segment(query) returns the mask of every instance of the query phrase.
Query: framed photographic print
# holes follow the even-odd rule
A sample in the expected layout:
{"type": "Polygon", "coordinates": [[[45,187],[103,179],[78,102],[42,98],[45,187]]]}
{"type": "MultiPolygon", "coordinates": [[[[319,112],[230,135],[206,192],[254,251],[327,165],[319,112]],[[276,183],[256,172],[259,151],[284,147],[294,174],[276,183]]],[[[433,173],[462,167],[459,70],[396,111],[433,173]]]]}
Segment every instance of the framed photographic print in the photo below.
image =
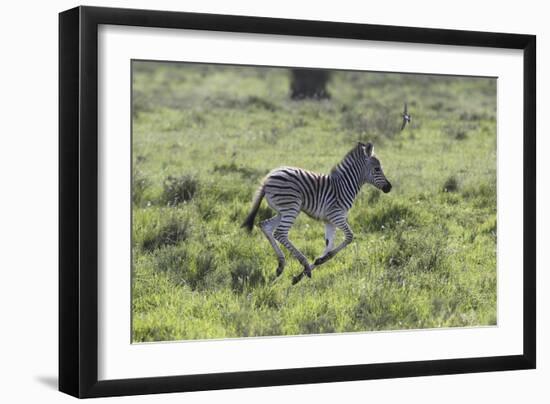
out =
{"type": "Polygon", "coordinates": [[[174,12],[80,7],[60,13],[60,262],[59,389],[78,398],[522,369],[535,368],[535,36],[525,35],[174,12]]]}

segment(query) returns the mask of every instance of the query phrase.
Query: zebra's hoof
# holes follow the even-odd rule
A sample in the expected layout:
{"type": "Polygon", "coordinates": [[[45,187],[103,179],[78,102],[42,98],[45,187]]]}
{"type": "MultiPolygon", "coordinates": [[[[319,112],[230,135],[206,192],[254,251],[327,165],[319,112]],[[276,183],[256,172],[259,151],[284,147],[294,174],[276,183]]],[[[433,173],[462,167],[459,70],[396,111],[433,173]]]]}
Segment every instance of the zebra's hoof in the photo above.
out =
{"type": "Polygon", "coordinates": [[[279,277],[283,272],[284,268],[285,267],[280,265],[280,266],[277,267],[276,272],[276,276],[279,277]]]}
{"type": "Polygon", "coordinates": [[[300,282],[303,277],[303,273],[298,274],[300,275],[293,276],[292,281],[292,285],[296,285],[299,281],[300,282]]]}
{"type": "Polygon", "coordinates": [[[312,276],[312,272],[311,268],[305,268],[303,273],[309,278],[313,277],[312,276]]]}

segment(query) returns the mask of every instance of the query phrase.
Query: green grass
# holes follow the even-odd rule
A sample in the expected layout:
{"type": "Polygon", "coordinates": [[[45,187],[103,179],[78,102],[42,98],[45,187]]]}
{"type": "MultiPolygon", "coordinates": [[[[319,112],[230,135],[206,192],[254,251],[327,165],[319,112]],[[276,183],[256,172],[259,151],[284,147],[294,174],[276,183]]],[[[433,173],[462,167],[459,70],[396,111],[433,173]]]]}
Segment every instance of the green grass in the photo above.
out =
{"type": "MultiPolygon", "coordinates": [[[[132,310],[133,342],[382,330],[496,325],[496,81],[490,79],[347,72],[333,72],[329,86],[331,99],[319,101],[290,101],[289,76],[285,69],[211,66],[134,62],[133,89],[133,260],[132,310]],[[388,195],[365,185],[350,213],[349,222],[355,234],[354,242],[326,264],[315,270],[312,277],[292,287],[291,278],[303,269],[285,250],[289,262],[281,278],[275,276],[277,261],[269,243],[257,227],[249,234],[239,227],[249,211],[253,195],[264,175],[276,166],[289,165],[327,173],[357,141],[372,141],[393,189],[388,195]],[[399,132],[402,106],[407,99],[413,121],[404,132],[399,132]]],[[[312,261],[324,249],[324,225],[301,214],[289,235],[295,244],[312,261]]],[[[264,201],[255,223],[273,215],[264,201]]]]}

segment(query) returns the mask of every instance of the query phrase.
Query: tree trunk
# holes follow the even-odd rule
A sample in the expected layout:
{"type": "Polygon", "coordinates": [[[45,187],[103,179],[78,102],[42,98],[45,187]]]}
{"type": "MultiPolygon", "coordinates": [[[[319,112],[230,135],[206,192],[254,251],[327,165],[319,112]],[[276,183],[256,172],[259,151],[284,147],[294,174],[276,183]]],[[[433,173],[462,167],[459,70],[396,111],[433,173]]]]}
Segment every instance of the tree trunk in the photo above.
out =
{"type": "Polygon", "coordinates": [[[291,69],[291,99],[302,99],[309,98],[318,99],[331,98],[326,88],[326,85],[330,76],[328,71],[316,69],[291,69]]]}

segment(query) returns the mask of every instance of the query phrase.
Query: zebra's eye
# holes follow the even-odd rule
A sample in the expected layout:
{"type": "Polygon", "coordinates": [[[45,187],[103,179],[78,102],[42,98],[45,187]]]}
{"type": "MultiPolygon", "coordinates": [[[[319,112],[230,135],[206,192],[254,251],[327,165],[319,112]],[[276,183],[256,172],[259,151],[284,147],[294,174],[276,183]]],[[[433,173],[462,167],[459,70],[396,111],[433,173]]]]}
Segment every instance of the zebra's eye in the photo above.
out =
{"type": "Polygon", "coordinates": [[[376,173],[380,172],[380,168],[379,167],[375,167],[374,169],[374,173],[375,171],[376,173]]]}

